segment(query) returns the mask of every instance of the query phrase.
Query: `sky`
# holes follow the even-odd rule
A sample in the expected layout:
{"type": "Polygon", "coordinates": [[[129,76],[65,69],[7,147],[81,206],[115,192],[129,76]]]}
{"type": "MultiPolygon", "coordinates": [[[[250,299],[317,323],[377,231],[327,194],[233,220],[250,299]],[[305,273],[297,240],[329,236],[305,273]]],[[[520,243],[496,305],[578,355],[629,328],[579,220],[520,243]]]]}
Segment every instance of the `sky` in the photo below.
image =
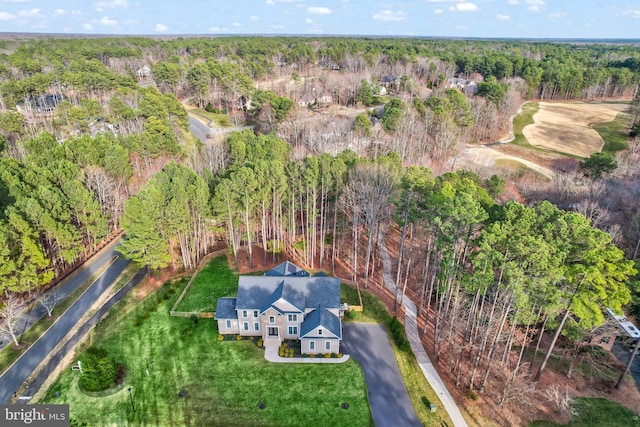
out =
{"type": "Polygon", "coordinates": [[[151,35],[196,34],[372,35],[387,36],[466,37],[492,38],[581,38],[640,39],[640,0],[420,0],[398,1],[355,0],[83,0],[0,0],[0,32],[151,35]]]}

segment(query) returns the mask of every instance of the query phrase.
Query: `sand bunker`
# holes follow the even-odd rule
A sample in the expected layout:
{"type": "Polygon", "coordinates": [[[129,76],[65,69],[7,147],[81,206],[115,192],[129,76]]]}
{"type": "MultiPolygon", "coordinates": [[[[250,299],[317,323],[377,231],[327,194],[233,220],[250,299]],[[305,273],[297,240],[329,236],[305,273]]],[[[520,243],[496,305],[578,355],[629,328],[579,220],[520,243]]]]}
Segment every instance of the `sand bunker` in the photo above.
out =
{"type": "Polygon", "coordinates": [[[629,107],[625,104],[601,103],[559,103],[539,102],[540,109],[533,117],[534,123],[525,127],[522,132],[530,144],[555,151],[587,157],[594,153],[602,150],[604,142],[597,132],[590,127],[595,124],[613,121],[618,113],[629,107]]]}

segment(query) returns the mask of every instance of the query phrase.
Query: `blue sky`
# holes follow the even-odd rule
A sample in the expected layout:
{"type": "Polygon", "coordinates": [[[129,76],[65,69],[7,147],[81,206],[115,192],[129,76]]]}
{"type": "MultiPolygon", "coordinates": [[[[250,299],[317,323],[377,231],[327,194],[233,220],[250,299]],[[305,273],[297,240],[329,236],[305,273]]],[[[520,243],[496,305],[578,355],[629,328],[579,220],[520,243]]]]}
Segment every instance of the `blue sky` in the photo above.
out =
{"type": "Polygon", "coordinates": [[[382,35],[455,37],[568,38],[640,38],[640,0],[423,0],[403,1],[346,0],[88,0],[0,0],[0,32],[78,33],[85,34],[310,34],[382,35]]]}

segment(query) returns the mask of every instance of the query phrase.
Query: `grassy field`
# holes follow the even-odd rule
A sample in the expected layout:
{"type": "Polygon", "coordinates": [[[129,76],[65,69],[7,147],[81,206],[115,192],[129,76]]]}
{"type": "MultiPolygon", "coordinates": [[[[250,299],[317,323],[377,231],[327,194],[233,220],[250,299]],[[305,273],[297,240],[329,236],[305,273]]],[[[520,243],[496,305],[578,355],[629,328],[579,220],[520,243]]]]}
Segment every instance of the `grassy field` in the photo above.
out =
{"type": "Polygon", "coordinates": [[[178,307],[178,311],[189,312],[215,312],[218,297],[235,296],[237,292],[238,280],[238,275],[229,266],[226,255],[212,259],[194,280],[191,287],[178,307]]]}
{"type": "MultiPolygon", "coordinates": [[[[22,346],[15,350],[11,344],[0,351],[0,373],[4,372],[17,359],[53,324],[55,320],[67,310],[95,280],[99,277],[103,270],[100,270],[76,289],[66,298],[58,303],[52,312],[52,317],[45,316],[35,323],[21,336],[20,341],[22,346]]],[[[121,278],[126,278],[126,281],[120,280],[116,286],[122,287],[133,276],[139,268],[130,264],[122,274],[121,278]]]]}
{"type": "Polygon", "coordinates": [[[593,129],[597,131],[605,143],[602,151],[612,154],[628,148],[628,138],[629,140],[628,130],[630,119],[629,115],[619,113],[613,121],[594,125],[593,129]]]}
{"type": "Polygon", "coordinates": [[[343,425],[372,426],[363,374],[359,365],[354,360],[343,364],[272,364],[265,361],[261,350],[250,341],[217,341],[215,322],[203,319],[196,323],[190,319],[170,317],[168,311],[180,291],[177,283],[166,285],[126,315],[107,318],[97,328],[93,337],[93,344],[104,346],[127,370],[128,385],[110,397],[94,398],[82,394],[77,387],[77,371],[66,370],[47,392],[44,403],[69,403],[71,418],[81,425],[124,425],[257,426],[343,425]],[[132,410],[128,387],[132,388],[132,396],[136,411],[132,410]],[[347,410],[341,408],[342,403],[350,404],[347,410]],[[259,402],[265,404],[264,410],[258,407],[259,402]]]}
{"type": "Polygon", "coordinates": [[[229,116],[226,114],[216,113],[212,113],[205,110],[195,109],[190,111],[192,111],[213,121],[213,125],[216,125],[220,127],[231,127],[231,122],[229,116]]]}
{"type": "MultiPolygon", "coordinates": [[[[640,427],[640,416],[629,409],[617,403],[601,398],[577,398],[574,407],[575,413],[570,423],[562,425],[568,427],[640,427]]],[[[536,421],[529,426],[534,427],[552,427],[559,425],[545,421],[536,421]]]]}
{"type": "Polygon", "coordinates": [[[528,125],[534,123],[533,116],[539,111],[539,104],[536,102],[527,102],[522,107],[522,112],[513,119],[514,141],[512,141],[513,144],[530,148],[534,148],[523,134],[523,129],[528,125]]]}

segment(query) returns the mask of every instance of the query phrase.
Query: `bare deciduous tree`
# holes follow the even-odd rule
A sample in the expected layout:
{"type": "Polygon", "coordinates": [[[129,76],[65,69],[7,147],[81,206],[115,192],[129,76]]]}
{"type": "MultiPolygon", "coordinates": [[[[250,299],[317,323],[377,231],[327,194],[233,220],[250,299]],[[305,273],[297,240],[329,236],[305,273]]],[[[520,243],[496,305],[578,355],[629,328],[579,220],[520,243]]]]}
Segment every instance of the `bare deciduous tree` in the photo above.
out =
{"type": "Polygon", "coordinates": [[[37,300],[40,305],[47,311],[48,317],[51,317],[53,310],[59,302],[63,299],[60,293],[56,287],[49,292],[40,296],[37,300]]]}
{"type": "Polygon", "coordinates": [[[6,298],[0,309],[0,319],[3,323],[0,323],[0,333],[7,336],[11,337],[16,346],[19,344],[17,325],[23,311],[23,306],[21,301],[16,294],[6,291],[5,294],[6,298]]]}

